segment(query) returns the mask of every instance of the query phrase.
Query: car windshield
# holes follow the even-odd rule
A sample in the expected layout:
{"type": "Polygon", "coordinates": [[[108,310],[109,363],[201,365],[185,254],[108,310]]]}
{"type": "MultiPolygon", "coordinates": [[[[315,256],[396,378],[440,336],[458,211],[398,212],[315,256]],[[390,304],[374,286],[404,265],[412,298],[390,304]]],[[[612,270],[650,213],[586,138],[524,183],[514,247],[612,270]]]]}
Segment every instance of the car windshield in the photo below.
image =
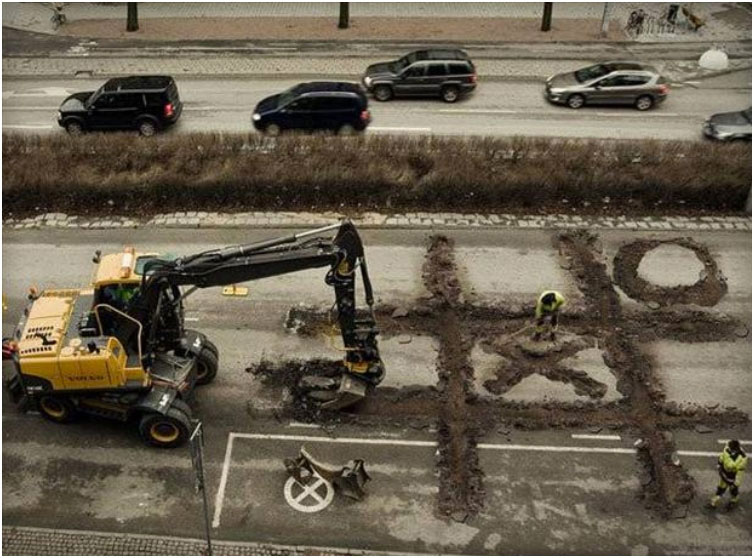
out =
{"type": "Polygon", "coordinates": [[[604,65],[599,64],[593,66],[582,69],[575,72],[575,76],[578,82],[582,83],[590,80],[598,78],[610,73],[610,69],[604,65]]]}
{"type": "Polygon", "coordinates": [[[99,88],[93,93],[89,97],[85,102],[85,106],[90,106],[101,94],[104,88],[104,85],[99,88]]]}
{"type": "Polygon", "coordinates": [[[404,69],[417,60],[416,53],[413,52],[408,54],[400,59],[390,64],[390,68],[392,72],[396,73],[404,69]]]}
{"type": "Polygon", "coordinates": [[[278,99],[278,108],[281,108],[287,105],[291,102],[297,97],[299,86],[297,85],[281,93],[278,99]]]}
{"type": "Polygon", "coordinates": [[[748,109],[741,112],[742,116],[751,124],[752,109],[751,107],[748,109]]]}

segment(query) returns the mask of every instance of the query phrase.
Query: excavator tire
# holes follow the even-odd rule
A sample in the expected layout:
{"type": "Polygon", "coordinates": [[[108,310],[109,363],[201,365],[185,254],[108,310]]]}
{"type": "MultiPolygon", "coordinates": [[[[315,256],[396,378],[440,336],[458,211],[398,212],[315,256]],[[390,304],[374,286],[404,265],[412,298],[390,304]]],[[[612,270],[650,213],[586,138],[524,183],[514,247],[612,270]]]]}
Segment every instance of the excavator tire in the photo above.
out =
{"type": "Polygon", "coordinates": [[[139,430],[143,440],[150,445],[162,448],[171,448],[183,445],[188,439],[191,433],[191,423],[190,418],[186,413],[175,407],[171,407],[166,414],[152,413],[147,413],[142,416],[139,426],[139,430]]]}
{"type": "Polygon", "coordinates": [[[206,344],[201,350],[197,358],[196,367],[197,365],[197,377],[196,381],[197,385],[205,385],[211,383],[217,374],[219,363],[218,355],[206,344]]]}
{"type": "Polygon", "coordinates": [[[72,402],[68,398],[52,395],[42,395],[37,402],[37,406],[41,415],[51,421],[59,423],[67,423],[71,422],[75,419],[77,414],[76,409],[72,402]]]}
{"type": "Polygon", "coordinates": [[[204,347],[207,348],[219,359],[219,351],[217,347],[213,342],[208,339],[205,339],[204,343],[204,347]]]}

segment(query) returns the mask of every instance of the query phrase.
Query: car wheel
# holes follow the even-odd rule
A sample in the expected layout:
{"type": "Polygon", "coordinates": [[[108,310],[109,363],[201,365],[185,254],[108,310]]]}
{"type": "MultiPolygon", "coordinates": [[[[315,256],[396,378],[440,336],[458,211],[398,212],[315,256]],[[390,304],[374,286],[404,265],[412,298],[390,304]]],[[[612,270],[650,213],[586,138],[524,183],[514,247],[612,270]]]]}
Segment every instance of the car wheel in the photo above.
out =
{"type": "Polygon", "coordinates": [[[44,395],[38,401],[38,408],[41,415],[50,421],[61,423],[67,423],[72,421],[76,415],[76,411],[74,406],[69,399],[62,397],[58,397],[50,395],[44,395]]]}
{"type": "Polygon", "coordinates": [[[568,97],[567,102],[568,106],[573,109],[578,109],[584,106],[585,102],[585,98],[579,94],[575,94],[568,97]]]}
{"type": "Polygon", "coordinates": [[[458,88],[453,86],[448,86],[443,88],[441,92],[441,96],[444,101],[448,103],[454,103],[459,99],[460,93],[458,88]]]}
{"type": "Polygon", "coordinates": [[[218,355],[212,351],[210,347],[204,346],[196,359],[196,383],[199,385],[205,385],[211,383],[217,374],[219,365],[218,359],[218,355]]]}
{"type": "Polygon", "coordinates": [[[65,128],[68,134],[72,136],[79,136],[84,133],[84,129],[82,125],[79,121],[75,120],[71,120],[65,124],[65,128]]]}
{"type": "Polygon", "coordinates": [[[145,442],[150,445],[165,448],[170,448],[179,446],[186,442],[191,433],[191,424],[190,417],[183,411],[175,407],[168,409],[166,414],[152,413],[146,413],[141,419],[139,426],[139,430],[142,437],[145,442]]]}
{"type": "Polygon", "coordinates": [[[356,131],[354,127],[352,125],[348,124],[343,124],[338,130],[338,135],[345,136],[351,136],[355,135],[356,131]]]}
{"type": "Polygon", "coordinates": [[[266,135],[271,136],[276,136],[280,135],[281,131],[281,129],[279,125],[273,123],[268,125],[267,125],[264,130],[266,135]]]}
{"type": "Polygon", "coordinates": [[[386,85],[378,85],[374,90],[374,95],[375,99],[382,102],[389,101],[393,96],[393,91],[391,87],[386,85]]]}
{"type": "Polygon", "coordinates": [[[653,107],[654,101],[651,96],[643,95],[638,98],[635,103],[636,110],[644,111],[648,110],[653,107]]]}
{"type": "Polygon", "coordinates": [[[157,130],[155,123],[150,120],[143,120],[138,123],[138,131],[141,136],[146,137],[150,137],[156,134],[157,130]]]}

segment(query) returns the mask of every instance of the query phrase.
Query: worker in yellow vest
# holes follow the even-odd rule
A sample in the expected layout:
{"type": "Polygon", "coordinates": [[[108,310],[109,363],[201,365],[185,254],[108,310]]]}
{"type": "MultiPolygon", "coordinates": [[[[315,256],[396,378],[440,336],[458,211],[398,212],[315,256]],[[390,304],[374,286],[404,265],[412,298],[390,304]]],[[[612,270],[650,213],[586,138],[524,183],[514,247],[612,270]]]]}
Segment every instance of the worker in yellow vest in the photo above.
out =
{"type": "Polygon", "coordinates": [[[556,291],[545,291],[540,296],[537,301],[535,309],[535,317],[536,319],[535,332],[532,338],[535,341],[539,341],[548,328],[545,324],[549,321],[549,337],[552,342],[556,337],[556,331],[558,323],[558,316],[560,308],[565,304],[565,299],[563,295],[556,291]]]}
{"type": "Polygon", "coordinates": [[[743,479],[743,474],[747,464],[747,457],[742,448],[738,440],[730,440],[727,444],[718,458],[718,468],[719,480],[716,492],[709,503],[712,508],[716,507],[727,490],[730,490],[730,500],[729,505],[734,506],[738,503],[740,486],[743,479]]]}

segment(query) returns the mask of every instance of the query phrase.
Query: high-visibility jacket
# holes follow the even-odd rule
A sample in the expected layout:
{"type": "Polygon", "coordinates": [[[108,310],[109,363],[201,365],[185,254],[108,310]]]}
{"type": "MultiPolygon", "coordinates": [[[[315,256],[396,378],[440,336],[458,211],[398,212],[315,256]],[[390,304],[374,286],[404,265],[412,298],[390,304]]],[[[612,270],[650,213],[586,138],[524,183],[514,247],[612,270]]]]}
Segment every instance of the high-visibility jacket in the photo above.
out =
{"type": "Polygon", "coordinates": [[[735,452],[726,444],[726,446],[718,458],[718,468],[720,475],[726,482],[733,483],[737,486],[740,486],[748,460],[743,451],[735,452]]]}
{"type": "Polygon", "coordinates": [[[565,303],[565,299],[563,295],[556,291],[544,291],[539,298],[535,310],[535,317],[539,318],[546,314],[551,314],[560,309],[565,303]],[[550,304],[545,304],[542,299],[550,293],[555,294],[555,300],[550,304]]]}

